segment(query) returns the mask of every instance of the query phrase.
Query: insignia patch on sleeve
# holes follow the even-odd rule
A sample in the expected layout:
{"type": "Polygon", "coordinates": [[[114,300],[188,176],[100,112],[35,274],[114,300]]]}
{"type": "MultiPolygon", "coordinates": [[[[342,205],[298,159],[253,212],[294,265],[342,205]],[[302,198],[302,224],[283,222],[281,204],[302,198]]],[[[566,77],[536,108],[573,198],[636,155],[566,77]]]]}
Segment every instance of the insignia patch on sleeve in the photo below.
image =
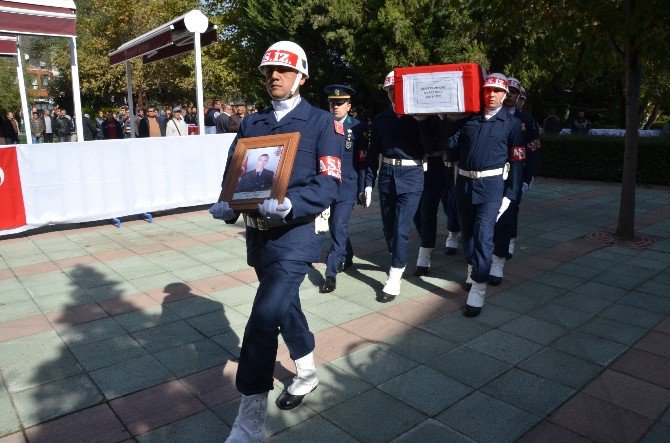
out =
{"type": "Polygon", "coordinates": [[[343,123],[338,121],[334,121],[334,128],[336,133],[342,135],[344,135],[344,128],[343,123]]]}
{"type": "Polygon", "coordinates": [[[331,156],[323,156],[319,158],[319,170],[320,174],[328,175],[333,177],[341,181],[341,159],[337,157],[331,156]]]}
{"type": "Polygon", "coordinates": [[[519,146],[517,147],[513,147],[510,151],[510,157],[509,159],[511,162],[523,160],[526,158],[524,146],[519,146]]]}

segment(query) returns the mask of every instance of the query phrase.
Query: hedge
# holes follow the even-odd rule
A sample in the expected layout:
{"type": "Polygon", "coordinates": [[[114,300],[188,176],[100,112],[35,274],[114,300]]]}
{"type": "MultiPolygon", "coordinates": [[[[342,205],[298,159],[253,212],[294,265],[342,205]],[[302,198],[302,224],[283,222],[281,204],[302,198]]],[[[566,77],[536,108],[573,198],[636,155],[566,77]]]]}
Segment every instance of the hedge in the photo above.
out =
{"type": "MultiPolygon", "coordinates": [[[[542,141],[542,153],[540,175],[546,177],[583,180],[591,180],[613,182],[621,182],[622,176],[624,145],[624,137],[600,136],[543,136],[542,141]]],[[[641,137],[638,150],[637,180],[638,184],[659,185],[670,185],[670,139],[665,137],[641,137]]]]}

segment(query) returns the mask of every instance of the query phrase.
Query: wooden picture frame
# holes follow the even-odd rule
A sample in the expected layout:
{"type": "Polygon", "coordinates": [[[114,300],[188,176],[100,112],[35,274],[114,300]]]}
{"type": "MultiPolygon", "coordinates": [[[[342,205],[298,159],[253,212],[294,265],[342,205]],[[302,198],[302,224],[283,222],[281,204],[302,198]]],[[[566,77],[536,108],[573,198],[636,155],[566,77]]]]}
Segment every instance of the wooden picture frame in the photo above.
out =
{"type": "Polygon", "coordinates": [[[258,212],[258,204],[271,197],[282,202],[286,193],[300,138],[299,132],[281,134],[238,139],[233,156],[224,181],[222,192],[222,201],[228,202],[231,208],[238,212],[258,212]],[[268,172],[273,172],[272,178],[268,172]],[[256,171],[261,168],[261,172],[256,171]]]}

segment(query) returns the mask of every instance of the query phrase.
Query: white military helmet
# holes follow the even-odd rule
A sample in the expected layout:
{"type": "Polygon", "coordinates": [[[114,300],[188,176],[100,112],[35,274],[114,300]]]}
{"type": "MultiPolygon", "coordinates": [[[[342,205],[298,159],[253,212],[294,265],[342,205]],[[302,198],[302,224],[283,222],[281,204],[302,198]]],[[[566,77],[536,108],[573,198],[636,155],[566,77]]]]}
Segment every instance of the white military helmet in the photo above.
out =
{"type": "Polygon", "coordinates": [[[307,78],[309,77],[307,57],[303,49],[296,43],[289,41],[279,41],[270,46],[266,51],[259,66],[259,71],[264,72],[264,66],[283,66],[292,68],[303,74],[307,78]]]}
{"type": "Polygon", "coordinates": [[[525,88],[522,86],[521,88],[520,99],[526,100],[527,96],[527,94],[525,88]]]}
{"type": "Polygon", "coordinates": [[[508,85],[510,88],[514,88],[520,91],[522,90],[522,86],[519,80],[515,78],[511,77],[509,77],[508,80],[508,85]]]}
{"type": "Polygon", "coordinates": [[[393,70],[389,72],[385,78],[383,85],[383,89],[387,90],[391,87],[394,86],[394,82],[395,76],[394,77],[394,72],[393,70]]]}
{"type": "Polygon", "coordinates": [[[502,89],[507,93],[509,93],[509,85],[507,77],[503,74],[499,73],[492,73],[487,76],[482,87],[483,89],[488,87],[502,89]]]}

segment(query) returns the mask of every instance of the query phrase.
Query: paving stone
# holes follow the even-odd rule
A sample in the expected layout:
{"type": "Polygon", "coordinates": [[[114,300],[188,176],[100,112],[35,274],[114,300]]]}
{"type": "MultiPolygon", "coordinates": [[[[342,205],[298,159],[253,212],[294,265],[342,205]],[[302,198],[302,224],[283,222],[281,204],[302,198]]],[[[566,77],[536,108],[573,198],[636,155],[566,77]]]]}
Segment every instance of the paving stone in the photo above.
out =
{"type": "Polygon", "coordinates": [[[635,344],[635,348],[639,349],[665,357],[670,359],[670,335],[665,334],[654,331],[651,331],[643,338],[639,342],[635,344]]]}
{"type": "Polygon", "coordinates": [[[668,408],[663,416],[661,417],[660,422],[661,422],[669,426],[670,426],[670,408],[668,408]]]}
{"type": "MultiPolygon", "coordinates": [[[[648,280],[650,276],[654,274],[654,271],[650,271],[651,275],[647,272],[641,272],[638,274],[633,275],[625,273],[622,266],[616,266],[615,268],[605,271],[593,279],[593,281],[626,289],[634,289],[648,280]]],[[[644,268],[636,268],[640,270],[644,268]]],[[[648,269],[643,271],[649,271],[648,269]]]]}
{"type": "Polygon", "coordinates": [[[629,324],[647,329],[649,329],[653,327],[665,318],[664,315],[646,310],[623,304],[615,304],[598,314],[601,317],[620,322],[629,324]]]}
{"type": "Polygon", "coordinates": [[[349,434],[360,441],[388,441],[402,434],[420,423],[424,420],[423,415],[399,401],[377,390],[373,389],[358,396],[323,413],[323,417],[341,428],[346,429],[349,434]]]}
{"type": "Polygon", "coordinates": [[[536,282],[552,286],[563,289],[569,290],[574,288],[584,283],[588,279],[579,277],[566,275],[552,272],[549,272],[533,278],[532,280],[536,282]]]}
{"type": "Polygon", "coordinates": [[[180,321],[164,324],[135,332],[132,335],[140,344],[144,348],[151,353],[155,353],[162,350],[189,343],[202,339],[204,337],[199,332],[184,321],[180,321]]]}
{"type": "Polygon", "coordinates": [[[571,332],[550,345],[552,348],[563,351],[578,357],[604,366],[609,364],[617,357],[626,350],[626,346],[614,342],[578,332],[571,332]]]}
{"type": "Polygon", "coordinates": [[[518,312],[493,305],[488,305],[482,310],[480,315],[474,318],[474,320],[492,327],[497,327],[519,316],[518,312]]]}
{"type": "Polygon", "coordinates": [[[481,323],[472,321],[464,317],[461,312],[454,312],[419,326],[419,328],[453,342],[462,343],[469,341],[483,334],[491,329],[490,327],[481,323]]]}
{"type": "Polygon", "coordinates": [[[65,343],[71,348],[81,346],[119,336],[123,335],[127,332],[112,318],[109,317],[61,329],[59,333],[65,343]]]}
{"type": "Polygon", "coordinates": [[[656,296],[642,292],[631,292],[620,300],[619,303],[626,305],[633,306],[649,311],[653,311],[665,315],[670,314],[670,298],[658,296],[656,296]]]}
{"type": "Polygon", "coordinates": [[[600,317],[594,317],[578,327],[576,330],[629,346],[641,338],[647,331],[646,329],[616,321],[600,317]]]}
{"type": "Polygon", "coordinates": [[[67,349],[62,349],[58,355],[37,355],[31,358],[20,361],[10,366],[2,368],[2,376],[9,391],[16,392],[57,380],[63,379],[84,372],[77,361],[67,349]]]}
{"type": "Polygon", "coordinates": [[[166,303],[165,306],[172,312],[176,314],[183,319],[215,311],[223,311],[223,305],[219,302],[207,297],[196,296],[172,302],[166,303]]]}
{"type": "Polygon", "coordinates": [[[171,380],[173,377],[153,356],[147,355],[135,359],[122,362],[103,368],[88,373],[98,386],[108,400],[112,399],[171,380]]]}
{"type": "Polygon", "coordinates": [[[566,333],[566,329],[560,326],[556,325],[531,317],[523,315],[514,319],[500,327],[500,329],[515,335],[546,346],[547,345],[566,333]]]}
{"type": "Polygon", "coordinates": [[[549,348],[546,348],[517,365],[522,369],[545,378],[576,389],[580,389],[598,374],[602,370],[602,366],[596,364],[573,356],[557,350],[549,348]]]}
{"type": "Polygon", "coordinates": [[[304,421],[290,428],[285,431],[275,435],[268,439],[268,443],[275,443],[314,442],[333,442],[331,443],[349,442],[353,443],[358,441],[341,429],[319,416],[315,416],[304,421]]]}
{"type": "Polygon", "coordinates": [[[541,346],[524,339],[515,336],[499,330],[492,330],[473,340],[466,343],[466,346],[495,358],[511,364],[516,364],[541,349],[541,346]]]}
{"type": "Polygon", "coordinates": [[[79,375],[45,384],[13,394],[13,399],[22,423],[26,428],[94,405],[103,401],[102,397],[90,379],[84,375],[79,375]]]}
{"type": "Polygon", "coordinates": [[[466,347],[461,347],[434,360],[427,362],[426,366],[438,371],[452,378],[475,388],[479,388],[508,370],[511,366],[508,364],[466,347]]]}
{"type": "Polygon", "coordinates": [[[663,424],[658,423],[648,432],[642,440],[642,443],[664,443],[670,441],[670,427],[663,424]]]}
{"type": "Polygon", "coordinates": [[[639,379],[647,381],[668,389],[670,388],[670,378],[666,375],[670,373],[670,359],[658,355],[633,348],[631,348],[615,362],[612,364],[611,369],[628,374],[639,379]]]}
{"type": "Polygon", "coordinates": [[[585,295],[596,297],[600,299],[612,301],[616,301],[620,299],[628,293],[628,290],[605,284],[592,281],[589,281],[573,289],[573,292],[585,295]]]}
{"type": "Polygon", "coordinates": [[[336,298],[324,303],[304,309],[308,312],[327,319],[335,324],[341,323],[358,318],[370,312],[370,310],[356,303],[337,298],[336,298]]]}
{"type": "Polygon", "coordinates": [[[494,398],[479,392],[475,392],[445,411],[435,419],[477,441],[498,442],[507,442],[515,440],[524,434],[538,422],[540,418],[494,398]],[[487,426],[481,426],[484,422],[487,426]]]}
{"type": "Polygon", "coordinates": [[[591,314],[596,314],[600,312],[604,309],[612,305],[613,302],[596,297],[573,292],[569,292],[553,300],[553,302],[567,307],[584,311],[591,314]]]}
{"type": "Polygon", "coordinates": [[[670,404],[670,391],[659,387],[655,385],[612,370],[606,370],[582,391],[592,396],[631,411],[648,418],[655,420],[659,418],[670,404]]]}
{"type": "Polygon", "coordinates": [[[429,416],[434,416],[470,393],[472,389],[455,380],[425,366],[420,366],[408,372],[379,385],[379,389],[411,406],[415,409],[429,416]]]}
{"type": "Polygon", "coordinates": [[[429,443],[441,443],[447,441],[451,443],[471,443],[475,441],[467,437],[440,423],[433,419],[428,419],[422,423],[392,441],[394,443],[412,443],[416,442],[429,443]]]}
{"type": "Polygon", "coordinates": [[[228,435],[230,431],[230,427],[228,426],[211,411],[205,411],[162,427],[137,437],[138,442],[145,442],[149,443],[153,442],[160,443],[170,441],[187,441],[210,442],[220,442],[224,436],[228,435]]]}
{"type": "Polygon", "coordinates": [[[538,443],[549,442],[582,443],[589,443],[591,441],[563,427],[549,421],[543,420],[529,432],[525,434],[522,438],[518,440],[521,443],[538,443]]]}
{"type": "Polygon", "coordinates": [[[313,410],[320,413],[373,388],[372,386],[361,379],[330,363],[328,363],[317,368],[317,372],[319,379],[319,387],[304,399],[303,403],[313,410]]]}
{"type": "Polygon", "coordinates": [[[157,359],[173,374],[177,377],[181,377],[219,365],[231,360],[233,356],[207,337],[193,342],[169,348],[154,354],[157,359]]]}
{"type": "Polygon", "coordinates": [[[356,376],[373,385],[377,385],[398,375],[406,372],[419,365],[414,362],[379,345],[373,345],[347,355],[332,361],[332,364],[356,376]]]}
{"type": "Polygon", "coordinates": [[[536,308],[544,303],[542,300],[532,296],[515,292],[511,292],[511,290],[507,290],[487,300],[487,310],[491,305],[503,307],[507,309],[521,313],[525,313],[536,308]]]}
{"type": "Polygon", "coordinates": [[[595,441],[602,442],[623,442],[638,441],[651,426],[652,421],[636,414],[583,393],[578,393],[550,417],[551,421],[595,441]]]}
{"type": "Polygon", "coordinates": [[[455,343],[417,329],[414,329],[408,332],[399,334],[382,341],[392,351],[411,359],[419,363],[424,363],[447,353],[457,347],[455,343]]]}
{"type": "Polygon", "coordinates": [[[518,369],[514,368],[508,372],[484,386],[480,391],[484,393],[536,415],[546,416],[568,399],[572,395],[577,391],[557,383],[518,369]]]}
{"type": "Polygon", "coordinates": [[[228,308],[222,311],[215,311],[186,319],[187,323],[200,332],[204,336],[209,337],[230,331],[245,326],[248,320],[247,317],[232,308],[228,308]]]}
{"type": "Polygon", "coordinates": [[[560,266],[559,266],[552,271],[569,276],[580,277],[588,280],[594,277],[599,274],[602,270],[594,268],[588,266],[580,265],[572,263],[566,263],[560,266]]]}
{"type": "Polygon", "coordinates": [[[6,342],[0,344],[0,367],[5,367],[20,363],[27,359],[33,359],[37,357],[46,359],[50,358],[57,359],[60,355],[62,350],[65,346],[59,335],[54,331],[42,333],[20,338],[6,342]]]}
{"type": "Polygon", "coordinates": [[[73,348],[72,352],[83,367],[89,371],[112,365],[126,360],[130,360],[147,354],[147,351],[142,348],[141,345],[128,334],[125,334],[111,339],[103,340],[73,348]]]}
{"type": "Polygon", "coordinates": [[[19,421],[8,394],[3,386],[0,390],[0,437],[2,437],[15,433],[20,430],[20,425],[19,421]]]}
{"type": "Polygon", "coordinates": [[[570,308],[554,303],[549,303],[528,313],[532,317],[562,326],[567,328],[572,329],[583,323],[593,316],[586,312],[570,308]]]}
{"type": "Polygon", "coordinates": [[[178,316],[162,305],[159,305],[120,315],[114,317],[114,320],[122,326],[127,332],[136,332],[141,330],[155,327],[159,325],[175,322],[179,320],[178,316]]]}

